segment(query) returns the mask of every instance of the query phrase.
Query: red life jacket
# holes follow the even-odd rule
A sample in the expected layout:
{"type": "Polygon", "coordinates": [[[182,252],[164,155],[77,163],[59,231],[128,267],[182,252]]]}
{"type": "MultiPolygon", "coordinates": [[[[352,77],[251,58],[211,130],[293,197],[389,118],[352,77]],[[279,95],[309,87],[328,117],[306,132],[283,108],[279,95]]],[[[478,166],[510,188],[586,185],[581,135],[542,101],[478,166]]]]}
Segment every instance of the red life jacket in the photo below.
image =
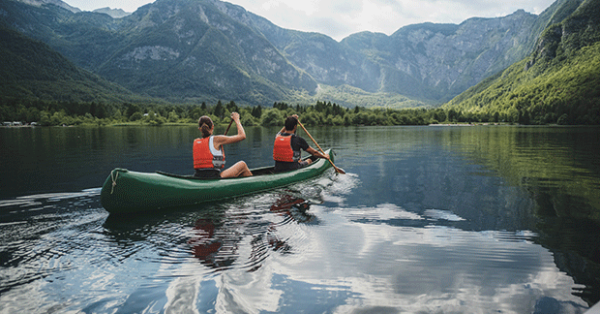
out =
{"type": "Polygon", "coordinates": [[[223,168],[225,164],[225,156],[224,151],[222,146],[220,151],[215,149],[214,149],[213,136],[206,138],[199,138],[194,140],[193,149],[194,169],[208,169],[212,168],[217,169],[223,168]]]}
{"type": "Polygon", "coordinates": [[[284,136],[278,133],[275,140],[273,154],[273,158],[275,161],[288,162],[296,162],[300,160],[301,152],[299,151],[294,151],[292,147],[291,142],[292,135],[284,136]]]}

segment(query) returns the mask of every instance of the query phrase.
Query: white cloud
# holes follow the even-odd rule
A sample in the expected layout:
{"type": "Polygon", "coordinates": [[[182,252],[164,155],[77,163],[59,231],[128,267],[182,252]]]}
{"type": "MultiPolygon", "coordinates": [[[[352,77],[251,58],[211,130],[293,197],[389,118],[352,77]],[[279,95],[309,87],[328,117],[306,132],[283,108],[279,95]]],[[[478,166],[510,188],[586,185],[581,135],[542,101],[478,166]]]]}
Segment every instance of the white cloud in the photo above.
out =
{"type": "MultiPolygon", "coordinates": [[[[534,14],[539,14],[552,4],[555,0],[532,0],[528,1],[506,0],[495,0],[491,1],[477,0],[453,0],[449,1],[433,0],[322,0],[229,0],[228,2],[242,6],[247,10],[260,16],[264,17],[280,27],[302,31],[323,33],[337,40],[341,40],[351,34],[363,31],[379,32],[389,35],[403,26],[426,22],[458,24],[471,17],[492,17],[505,16],[521,9],[534,14]]],[[[132,13],[138,7],[154,1],[146,0],[129,0],[125,2],[121,0],[66,0],[72,6],[89,11],[103,7],[120,8],[132,13]]]]}

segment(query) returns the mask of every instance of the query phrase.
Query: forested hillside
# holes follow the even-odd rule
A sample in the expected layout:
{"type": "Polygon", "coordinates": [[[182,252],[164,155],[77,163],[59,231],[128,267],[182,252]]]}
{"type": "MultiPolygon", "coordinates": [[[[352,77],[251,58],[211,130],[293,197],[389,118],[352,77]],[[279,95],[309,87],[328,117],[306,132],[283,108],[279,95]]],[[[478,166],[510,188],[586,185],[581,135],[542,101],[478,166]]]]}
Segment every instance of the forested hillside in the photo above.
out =
{"type": "Polygon", "coordinates": [[[35,100],[50,101],[57,100],[67,102],[102,102],[111,103],[129,101],[146,101],[150,98],[136,95],[122,87],[76,66],[70,61],[43,43],[31,39],[13,30],[0,27],[0,55],[2,55],[2,65],[0,69],[0,99],[11,99],[25,102],[35,100]]]}
{"type": "Polygon", "coordinates": [[[478,121],[505,121],[526,124],[600,124],[600,50],[600,0],[570,1],[564,11],[574,12],[559,22],[552,25],[546,29],[538,41],[538,45],[531,56],[513,65],[498,75],[482,82],[463,93],[444,106],[453,116],[461,116],[462,120],[478,121]]]}

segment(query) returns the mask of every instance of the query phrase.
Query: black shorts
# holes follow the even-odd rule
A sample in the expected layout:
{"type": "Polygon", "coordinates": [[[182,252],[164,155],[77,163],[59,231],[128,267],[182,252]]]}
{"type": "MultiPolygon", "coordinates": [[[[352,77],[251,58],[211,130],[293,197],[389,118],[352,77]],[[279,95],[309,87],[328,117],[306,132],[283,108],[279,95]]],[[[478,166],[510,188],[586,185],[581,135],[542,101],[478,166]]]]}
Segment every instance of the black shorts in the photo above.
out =
{"type": "Polygon", "coordinates": [[[195,169],[195,172],[194,176],[199,178],[208,179],[220,178],[221,177],[221,173],[220,169],[195,169]]]}
{"type": "Polygon", "coordinates": [[[276,173],[281,172],[283,172],[295,170],[305,167],[308,165],[308,161],[304,161],[296,162],[282,162],[276,161],[275,164],[275,171],[276,173]]]}

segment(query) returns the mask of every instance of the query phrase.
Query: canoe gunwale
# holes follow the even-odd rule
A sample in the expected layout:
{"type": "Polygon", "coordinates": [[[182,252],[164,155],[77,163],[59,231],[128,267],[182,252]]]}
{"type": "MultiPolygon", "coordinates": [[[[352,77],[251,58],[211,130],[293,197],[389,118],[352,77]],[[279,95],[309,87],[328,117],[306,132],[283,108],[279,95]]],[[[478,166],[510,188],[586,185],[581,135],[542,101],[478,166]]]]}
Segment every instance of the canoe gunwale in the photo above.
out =
{"type": "MultiPolygon", "coordinates": [[[[201,181],[214,181],[229,180],[240,179],[240,177],[222,178],[207,178],[197,177],[193,175],[189,175],[175,174],[157,170],[156,173],[162,175],[182,179],[189,179],[201,181]]],[[[263,167],[251,169],[250,170],[253,174],[254,177],[265,177],[270,175],[279,174],[274,172],[274,165],[269,167],[263,167]]],[[[314,162],[303,168],[304,169],[310,168],[316,165],[315,164],[314,161],[319,159],[313,156],[309,156],[302,159],[304,160],[308,160],[310,159],[314,162]]],[[[285,172],[290,172],[289,170],[285,172]]],[[[279,173],[284,173],[283,171],[279,173]]]]}

